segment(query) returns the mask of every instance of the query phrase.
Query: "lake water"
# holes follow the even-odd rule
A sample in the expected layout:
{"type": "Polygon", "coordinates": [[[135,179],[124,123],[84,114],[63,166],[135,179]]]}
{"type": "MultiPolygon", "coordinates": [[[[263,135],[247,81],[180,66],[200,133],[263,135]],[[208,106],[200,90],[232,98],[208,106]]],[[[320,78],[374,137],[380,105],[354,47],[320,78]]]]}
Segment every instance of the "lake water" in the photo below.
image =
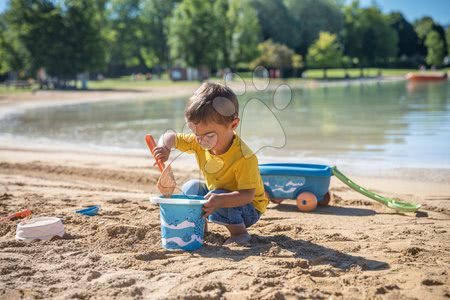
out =
{"type": "MultiPolygon", "coordinates": [[[[291,90],[286,85],[275,91],[263,91],[240,96],[240,112],[241,124],[238,130],[242,137],[258,154],[260,162],[279,161],[311,162],[379,167],[437,167],[450,168],[450,86],[449,82],[415,84],[400,81],[384,83],[368,83],[315,88],[303,88],[291,90]]],[[[17,144],[28,147],[59,148],[83,151],[116,152],[141,155],[147,152],[144,140],[145,133],[152,133],[157,136],[167,130],[186,131],[183,113],[187,98],[153,101],[143,99],[135,100],[89,103],[32,108],[4,115],[0,120],[0,142],[4,145],[17,144]]]]}

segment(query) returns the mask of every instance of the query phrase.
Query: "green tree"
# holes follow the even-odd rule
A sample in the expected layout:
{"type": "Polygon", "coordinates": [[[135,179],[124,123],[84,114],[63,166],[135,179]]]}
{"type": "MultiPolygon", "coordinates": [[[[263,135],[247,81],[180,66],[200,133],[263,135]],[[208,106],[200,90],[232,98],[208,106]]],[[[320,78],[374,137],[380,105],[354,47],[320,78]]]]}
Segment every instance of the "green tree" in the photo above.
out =
{"type": "Polygon", "coordinates": [[[414,22],[414,27],[417,34],[420,39],[425,39],[429,32],[433,31],[434,21],[431,17],[427,16],[426,16],[419,19],[414,22]]]}
{"type": "Polygon", "coordinates": [[[135,67],[145,65],[146,62],[144,58],[141,54],[141,46],[144,33],[144,27],[140,17],[140,0],[111,0],[109,4],[108,18],[109,22],[110,34],[111,39],[109,40],[110,58],[109,68],[111,73],[116,73],[125,68],[135,67]]]}
{"type": "Polygon", "coordinates": [[[283,0],[253,0],[253,4],[258,18],[261,30],[262,40],[264,41],[270,39],[275,42],[286,45],[291,48],[297,47],[297,39],[293,39],[296,28],[295,20],[292,17],[284,3],[283,0]]]}
{"type": "Polygon", "coordinates": [[[374,7],[370,7],[363,10],[363,18],[365,29],[365,34],[363,39],[365,47],[365,58],[370,64],[377,65],[384,63],[386,59],[396,57],[398,51],[397,47],[398,41],[398,37],[395,31],[389,24],[387,16],[383,15],[379,9],[374,7]]]}
{"type": "Polygon", "coordinates": [[[395,31],[389,24],[387,16],[383,15],[379,9],[374,6],[366,8],[361,8],[358,1],[354,1],[350,5],[345,7],[344,12],[344,29],[342,34],[344,47],[344,53],[352,58],[356,58],[361,69],[361,77],[363,74],[363,67],[370,65],[381,65],[387,62],[387,60],[396,56],[397,52],[397,45],[398,37],[395,31]]]}
{"type": "Polygon", "coordinates": [[[210,1],[196,0],[183,0],[175,9],[169,23],[169,31],[168,40],[171,58],[177,63],[187,66],[194,67],[207,66],[214,69],[218,64],[218,59],[223,53],[220,47],[222,38],[224,38],[224,32],[220,32],[216,29],[220,27],[216,16],[213,12],[213,6],[210,1]]]}
{"type": "Polygon", "coordinates": [[[49,74],[64,79],[73,79],[78,73],[100,70],[105,64],[105,45],[101,30],[97,30],[103,25],[99,14],[101,1],[87,0],[70,0],[62,1],[38,0],[12,0],[5,14],[9,29],[17,34],[18,39],[28,54],[30,71],[34,71],[41,67],[45,68],[49,74]]]}
{"type": "Polygon", "coordinates": [[[175,6],[181,0],[110,0],[107,17],[109,22],[108,27],[109,47],[110,51],[109,68],[110,73],[115,74],[121,74],[128,69],[139,69],[159,67],[168,65],[170,60],[168,42],[168,36],[167,24],[170,17],[175,6]]]}
{"type": "Polygon", "coordinates": [[[260,55],[250,65],[253,69],[257,66],[263,66],[267,68],[275,68],[280,69],[298,67],[298,63],[302,61],[301,57],[296,56],[294,51],[286,46],[278,43],[274,43],[271,39],[259,44],[257,48],[260,55]]]}
{"type": "Polygon", "coordinates": [[[29,67],[32,72],[36,71],[40,67],[45,67],[47,71],[54,75],[61,75],[64,71],[60,68],[64,61],[64,53],[61,51],[64,38],[62,29],[65,26],[60,7],[55,6],[52,1],[38,1],[12,0],[5,14],[7,25],[11,31],[17,33],[17,37],[20,43],[26,50],[29,54],[29,67]]]}
{"type": "Polygon", "coordinates": [[[259,22],[255,10],[251,5],[250,0],[231,0],[230,6],[227,15],[230,26],[229,28],[230,32],[230,60],[235,67],[239,63],[247,63],[253,60],[258,55],[257,46],[260,41],[261,35],[259,22]]]}
{"type": "Polygon", "coordinates": [[[446,30],[446,35],[447,49],[447,53],[450,54],[450,26],[448,26],[446,30]]]}
{"type": "Polygon", "coordinates": [[[29,54],[22,44],[19,39],[16,31],[12,30],[7,30],[8,28],[7,22],[4,14],[0,14],[0,74],[4,74],[8,72],[17,72],[24,73],[27,67],[29,59],[29,54]]]}
{"type": "MultiPolygon", "coordinates": [[[[64,64],[65,70],[62,74],[66,74],[69,78],[81,72],[91,72],[103,70],[106,66],[106,42],[103,29],[104,25],[104,20],[102,14],[102,1],[90,0],[65,0],[63,6],[64,32],[66,36],[63,46],[66,49],[61,52],[65,54],[64,64]]],[[[58,44],[58,41],[53,42],[58,44]]]]}
{"type": "Polygon", "coordinates": [[[319,36],[320,31],[324,31],[338,34],[343,28],[343,19],[342,6],[339,1],[331,0],[305,0],[301,1],[295,0],[285,0],[284,2],[290,14],[295,22],[295,26],[291,32],[291,41],[293,38],[295,45],[288,44],[296,51],[302,54],[306,54],[309,47],[319,36]]]}
{"type": "Polygon", "coordinates": [[[404,56],[409,57],[416,55],[418,51],[417,47],[419,46],[419,39],[417,34],[412,24],[408,22],[400,12],[393,12],[388,15],[390,26],[397,32],[398,40],[398,57],[404,56]]]}
{"type": "Polygon", "coordinates": [[[212,29],[214,38],[213,42],[216,42],[217,52],[216,50],[217,56],[214,65],[210,67],[215,67],[219,68],[230,65],[231,45],[231,25],[227,17],[227,13],[229,9],[229,0],[215,0],[212,6],[213,11],[212,12],[215,18],[215,23],[211,25],[215,27],[212,29]]]}
{"type": "Polygon", "coordinates": [[[323,70],[323,77],[327,79],[327,69],[333,67],[337,67],[340,65],[342,58],[342,51],[340,46],[337,40],[337,35],[326,32],[320,32],[319,37],[308,49],[307,60],[308,65],[315,67],[322,68],[323,70]]]}
{"type": "Polygon", "coordinates": [[[441,67],[443,63],[443,61],[445,54],[445,46],[438,32],[431,30],[427,35],[425,39],[425,44],[427,48],[427,53],[426,60],[427,64],[436,66],[437,67],[441,67]]]}
{"type": "Polygon", "coordinates": [[[180,0],[144,0],[140,14],[140,18],[143,30],[140,54],[141,54],[146,67],[151,68],[157,65],[167,66],[169,63],[169,49],[167,39],[167,26],[168,18],[170,17],[175,6],[180,0]]]}
{"type": "Polygon", "coordinates": [[[419,19],[414,22],[414,28],[420,40],[419,44],[419,48],[420,52],[423,56],[427,56],[427,47],[425,44],[426,39],[428,35],[431,31],[436,31],[439,35],[440,39],[443,41],[445,49],[445,53],[447,53],[447,44],[445,31],[443,27],[437,23],[429,16],[426,16],[419,19]]]}
{"type": "Polygon", "coordinates": [[[362,26],[362,22],[360,21],[362,13],[362,10],[359,5],[359,1],[353,1],[352,3],[344,8],[344,29],[342,34],[344,47],[344,53],[348,56],[354,58],[359,63],[361,70],[361,76],[363,76],[363,72],[362,67],[363,67],[364,51],[364,47],[363,40],[365,28],[362,26]]]}

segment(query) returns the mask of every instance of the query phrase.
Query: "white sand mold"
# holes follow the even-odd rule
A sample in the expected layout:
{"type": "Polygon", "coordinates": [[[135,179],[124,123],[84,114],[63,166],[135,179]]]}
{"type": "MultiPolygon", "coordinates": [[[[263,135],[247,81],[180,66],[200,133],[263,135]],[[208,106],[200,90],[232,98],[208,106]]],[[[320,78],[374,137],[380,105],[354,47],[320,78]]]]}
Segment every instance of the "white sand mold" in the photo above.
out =
{"type": "Polygon", "coordinates": [[[15,235],[16,240],[28,241],[37,240],[48,240],[55,236],[63,237],[64,233],[65,233],[64,226],[60,218],[52,217],[39,217],[23,221],[17,225],[16,236],[15,235]]]}

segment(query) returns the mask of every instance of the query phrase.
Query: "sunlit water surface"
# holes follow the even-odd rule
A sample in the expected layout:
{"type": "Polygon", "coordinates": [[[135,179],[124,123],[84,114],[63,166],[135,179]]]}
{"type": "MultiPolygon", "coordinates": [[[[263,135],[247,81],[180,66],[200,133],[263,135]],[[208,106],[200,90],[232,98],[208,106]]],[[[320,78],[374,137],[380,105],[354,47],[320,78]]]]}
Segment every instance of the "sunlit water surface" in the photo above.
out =
{"type": "MultiPolygon", "coordinates": [[[[240,96],[240,113],[241,123],[238,131],[241,136],[258,155],[260,162],[277,161],[310,162],[333,164],[356,165],[370,168],[391,167],[428,167],[450,168],[450,86],[449,82],[416,84],[401,82],[344,85],[331,87],[309,88],[290,90],[286,85],[275,91],[263,91],[240,96]]],[[[79,151],[108,152],[141,155],[147,152],[143,137],[147,132],[158,136],[167,130],[187,131],[183,114],[187,98],[153,101],[143,99],[135,100],[87,103],[30,108],[3,115],[0,121],[0,142],[4,145],[18,145],[31,148],[58,148],[79,151]]],[[[181,164],[186,153],[178,158],[181,164]]]]}

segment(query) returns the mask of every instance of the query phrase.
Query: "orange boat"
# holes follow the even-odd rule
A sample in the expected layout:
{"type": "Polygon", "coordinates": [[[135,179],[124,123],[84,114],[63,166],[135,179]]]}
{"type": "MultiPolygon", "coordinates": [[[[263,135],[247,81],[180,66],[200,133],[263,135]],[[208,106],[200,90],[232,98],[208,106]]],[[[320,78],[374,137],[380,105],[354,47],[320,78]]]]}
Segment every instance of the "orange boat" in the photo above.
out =
{"type": "Polygon", "coordinates": [[[447,73],[408,73],[405,78],[411,81],[443,81],[448,79],[448,77],[447,73]]]}

